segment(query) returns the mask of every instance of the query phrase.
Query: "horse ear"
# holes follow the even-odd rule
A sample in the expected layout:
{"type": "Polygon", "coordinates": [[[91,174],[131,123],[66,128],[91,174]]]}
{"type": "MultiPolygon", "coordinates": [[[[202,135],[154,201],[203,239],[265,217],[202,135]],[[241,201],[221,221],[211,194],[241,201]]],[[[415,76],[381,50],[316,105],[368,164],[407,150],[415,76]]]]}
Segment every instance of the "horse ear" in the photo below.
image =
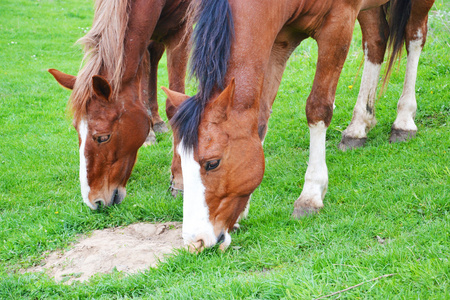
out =
{"type": "Polygon", "coordinates": [[[92,78],[93,89],[96,95],[108,101],[110,100],[111,92],[111,87],[108,81],[103,77],[99,75],[94,75],[92,78]]]}
{"type": "Polygon", "coordinates": [[[179,92],[173,91],[164,87],[161,87],[164,92],[165,92],[167,96],[166,107],[166,114],[169,120],[174,116],[178,108],[181,104],[182,103],[189,98],[191,98],[189,96],[179,92]]]}
{"type": "Polygon", "coordinates": [[[171,90],[164,87],[161,87],[162,89],[166,94],[171,104],[176,108],[178,108],[181,104],[182,103],[189,98],[190,98],[190,96],[174,91],[171,90]]]}
{"type": "Polygon", "coordinates": [[[60,85],[68,89],[73,90],[74,84],[75,86],[76,76],[71,75],[67,74],[64,73],[55,69],[48,69],[48,72],[53,75],[53,76],[60,85]]]}
{"type": "Polygon", "coordinates": [[[211,104],[210,108],[213,112],[211,117],[211,121],[217,122],[218,121],[226,121],[228,118],[231,110],[233,106],[234,99],[235,85],[235,78],[232,78],[230,83],[222,92],[211,104]]]}

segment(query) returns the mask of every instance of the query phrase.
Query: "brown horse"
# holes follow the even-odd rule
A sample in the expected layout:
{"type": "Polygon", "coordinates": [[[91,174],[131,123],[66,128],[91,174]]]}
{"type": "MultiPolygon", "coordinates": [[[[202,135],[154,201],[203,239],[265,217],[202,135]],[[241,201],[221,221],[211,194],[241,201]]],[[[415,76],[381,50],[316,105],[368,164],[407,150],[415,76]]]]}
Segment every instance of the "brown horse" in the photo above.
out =
{"type": "MultiPolygon", "coordinates": [[[[168,96],[174,105],[181,104],[171,122],[175,135],[174,150],[180,153],[184,185],[183,237],[186,243],[199,250],[222,242],[221,247],[226,248],[232,240],[229,233],[247,206],[251,194],[262,180],[265,166],[262,142],[267,132],[267,126],[271,110],[288,58],[302,40],[311,37],[318,42],[318,60],[314,82],[306,106],[306,114],[310,132],[310,155],[302,193],[294,205],[294,216],[299,217],[322,209],[328,182],[328,176],[325,158],[325,143],[326,131],[332,117],[337,83],[351,42],[354,25],[360,11],[378,7],[384,4],[386,0],[226,0],[209,1],[199,0],[194,3],[193,22],[197,22],[194,32],[194,45],[191,60],[192,72],[199,81],[199,92],[191,98],[183,94],[167,91],[168,96]]],[[[412,26],[414,13],[408,14],[402,9],[421,10],[421,6],[429,7],[430,1],[396,0],[402,5],[391,4],[391,18],[401,20],[394,23],[412,26]]],[[[394,28],[392,32],[402,32],[401,28],[394,28]]]]}
{"type": "MultiPolygon", "coordinates": [[[[168,0],[164,1],[146,0],[97,0],[94,20],[92,28],[87,35],[80,40],[85,49],[85,64],[76,77],[53,69],[48,70],[62,86],[73,90],[69,102],[74,118],[73,123],[79,135],[80,155],[80,174],[81,192],[85,203],[92,209],[97,209],[99,204],[107,206],[122,202],[126,193],[125,187],[135,163],[138,149],[143,145],[151,130],[152,120],[148,113],[150,109],[155,126],[162,126],[156,99],[156,80],[158,63],[165,49],[167,50],[168,69],[170,88],[183,93],[187,58],[187,38],[191,32],[185,21],[185,14],[190,2],[185,0],[168,0]]],[[[174,112],[169,105],[167,112],[170,119],[174,112]]]]}
{"type": "MultiPolygon", "coordinates": [[[[399,54],[404,41],[407,52],[407,65],[403,91],[398,103],[397,117],[392,127],[390,142],[401,142],[415,136],[417,129],[414,120],[417,107],[415,96],[415,84],[419,59],[421,52],[426,40],[428,13],[435,0],[417,1],[407,2],[411,7],[403,10],[405,14],[410,14],[408,18],[404,20],[408,23],[398,26],[394,23],[396,19],[390,20],[387,16],[385,7],[379,7],[360,12],[358,18],[363,36],[363,47],[365,55],[364,71],[361,81],[361,86],[353,114],[352,122],[343,133],[339,148],[344,150],[363,146],[367,138],[368,131],[376,124],[374,103],[381,67],[388,44],[388,37],[399,36],[390,40],[392,49],[391,57],[388,68],[388,73],[392,66],[397,53],[399,54]],[[397,43],[393,44],[394,39],[397,43]],[[393,31],[395,28],[398,32],[393,31]]],[[[391,5],[400,5],[395,2],[391,5]]]]}

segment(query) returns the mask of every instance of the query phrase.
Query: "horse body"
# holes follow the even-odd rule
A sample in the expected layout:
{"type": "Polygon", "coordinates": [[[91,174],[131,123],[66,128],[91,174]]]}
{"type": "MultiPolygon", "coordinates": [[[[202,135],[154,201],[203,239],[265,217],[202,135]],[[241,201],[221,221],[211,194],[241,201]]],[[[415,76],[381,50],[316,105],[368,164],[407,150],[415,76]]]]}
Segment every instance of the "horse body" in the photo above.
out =
{"type": "MultiPolygon", "coordinates": [[[[323,205],[323,199],[327,190],[328,178],[325,156],[325,142],[326,130],[331,120],[337,83],[351,42],[354,25],[360,10],[383,4],[385,1],[304,0],[300,1],[232,0],[220,1],[222,6],[216,4],[233,25],[221,35],[217,35],[217,25],[212,18],[207,29],[198,25],[194,32],[194,47],[207,51],[191,57],[194,67],[193,72],[199,80],[199,93],[181,104],[171,123],[175,134],[174,149],[180,154],[184,181],[184,206],[183,239],[197,250],[222,242],[221,247],[226,248],[231,240],[229,234],[240,215],[248,205],[251,194],[260,183],[264,172],[264,156],[262,147],[272,106],[289,56],[302,40],[312,36],[318,43],[318,61],[313,86],[306,105],[306,113],[310,134],[310,156],[303,189],[294,206],[294,216],[298,217],[319,210],[323,205]],[[231,40],[230,56],[225,69],[221,67],[221,62],[214,62],[218,46],[210,47],[211,42],[206,38],[208,34],[212,40],[222,41],[221,48],[227,45],[224,41],[231,40]],[[196,207],[196,214],[190,213],[191,207],[196,207]],[[214,63],[203,62],[206,56],[214,63]]],[[[203,24],[214,8],[208,7],[208,2],[199,1],[199,23],[203,24]]],[[[175,103],[188,96],[168,92],[168,98],[175,103]]]]}
{"type": "Polygon", "coordinates": [[[187,42],[184,37],[190,33],[184,18],[189,1],[181,0],[154,1],[142,0],[133,1],[111,0],[97,0],[93,25],[91,31],[80,41],[85,47],[85,65],[80,71],[77,77],[66,74],[53,69],[49,70],[58,82],[65,87],[73,90],[69,103],[74,115],[74,125],[78,132],[80,148],[80,180],[82,196],[85,202],[91,209],[96,209],[100,203],[107,206],[122,202],[125,195],[125,187],[136,160],[137,152],[148,136],[152,123],[148,110],[152,111],[153,123],[157,124],[162,121],[157,112],[156,91],[156,73],[158,62],[166,48],[167,52],[170,88],[183,93],[187,56],[187,42]]]}

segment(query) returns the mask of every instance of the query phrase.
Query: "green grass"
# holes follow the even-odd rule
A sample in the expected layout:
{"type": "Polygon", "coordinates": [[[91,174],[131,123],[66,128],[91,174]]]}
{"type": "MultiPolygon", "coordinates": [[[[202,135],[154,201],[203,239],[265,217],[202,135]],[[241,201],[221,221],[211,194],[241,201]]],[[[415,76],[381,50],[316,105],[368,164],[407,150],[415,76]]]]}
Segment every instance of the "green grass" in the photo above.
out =
{"type": "MultiPolygon", "coordinates": [[[[288,64],[273,110],[265,143],[266,166],[265,179],[253,195],[249,218],[242,222],[240,231],[232,235],[232,246],[224,254],[214,248],[195,256],[182,251],[157,268],[127,277],[121,272],[96,276],[87,283],[60,284],[43,274],[22,274],[21,270],[41,262],[43,255],[49,251],[66,248],[80,234],[103,228],[120,226],[142,221],[182,221],[182,198],[172,198],[167,191],[171,157],[171,133],[158,135],[158,145],[140,149],[138,161],[127,186],[128,196],[122,205],[94,213],[82,202],[78,179],[78,140],[65,109],[70,92],[59,87],[46,70],[51,67],[76,75],[82,56],[79,47],[72,45],[91,26],[93,14],[92,0],[60,1],[2,0],[0,7],[0,299],[84,298],[109,299],[143,298],[170,299],[204,298],[209,299],[309,299],[332,293],[385,274],[396,275],[368,283],[337,296],[349,299],[450,299],[450,183],[450,89],[450,4],[441,0],[437,1],[430,14],[428,40],[421,57],[416,88],[419,107],[416,120],[419,130],[416,139],[400,144],[388,144],[390,127],[396,116],[396,102],[401,93],[405,60],[401,61],[400,70],[393,73],[387,90],[378,100],[376,108],[378,124],[370,133],[365,148],[343,153],[337,149],[342,130],[349,124],[359,88],[361,74],[358,70],[362,57],[360,32],[358,27],[337,89],[336,108],[327,136],[327,160],[330,180],[324,208],[319,214],[299,220],[290,218],[294,202],[301,193],[308,158],[309,136],[305,114],[305,101],[311,88],[317,55],[314,40],[305,41],[294,53],[288,64]],[[383,245],[376,241],[376,235],[388,240],[383,245]]],[[[160,85],[168,85],[164,59],[160,69],[160,85]]],[[[163,116],[163,91],[158,91],[163,116]]],[[[191,95],[195,89],[192,83],[189,88],[191,95]]]]}

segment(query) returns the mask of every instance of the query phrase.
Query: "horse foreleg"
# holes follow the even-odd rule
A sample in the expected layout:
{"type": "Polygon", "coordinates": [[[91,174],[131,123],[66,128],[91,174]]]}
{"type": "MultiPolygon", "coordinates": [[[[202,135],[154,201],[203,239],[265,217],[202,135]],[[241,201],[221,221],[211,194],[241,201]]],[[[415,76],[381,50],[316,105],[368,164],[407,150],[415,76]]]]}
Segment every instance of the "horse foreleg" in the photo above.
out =
{"type": "MultiPolygon", "coordinates": [[[[167,53],[167,65],[169,84],[169,89],[176,92],[185,93],[185,80],[188,57],[188,43],[190,39],[192,29],[188,28],[185,23],[177,32],[167,37],[164,41],[167,53]]],[[[166,101],[166,113],[169,120],[171,119],[176,112],[174,106],[169,104],[168,99],[166,101]]]]}
{"type": "Polygon", "coordinates": [[[149,92],[148,102],[149,108],[151,112],[152,118],[154,124],[152,129],[156,132],[167,132],[168,129],[165,123],[159,115],[157,97],[157,79],[158,65],[161,58],[165,50],[165,48],[163,44],[155,41],[151,41],[148,47],[148,50],[150,54],[150,73],[148,85],[148,94],[149,92]]]}
{"type": "Polygon", "coordinates": [[[317,211],[323,207],[323,200],[327,190],[328,180],[328,173],[325,158],[325,151],[326,131],[331,121],[337,84],[344,63],[346,58],[351,41],[356,14],[352,17],[353,12],[349,11],[349,15],[336,17],[337,22],[326,22],[327,26],[323,27],[321,33],[316,39],[318,43],[318,60],[316,72],[312,90],[307,100],[306,107],[306,113],[310,134],[309,161],[305,176],[305,180],[302,192],[299,198],[295,201],[293,215],[295,217],[300,217],[317,211]]]}
{"type": "MultiPolygon", "coordinates": [[[[187,66],[188,54],[188,42],[190,38],[191,30],[184,24],[180,29],[164,41],[167,51],[167,64],[169,80],[169,87],[171,90],[183,93],[185,92],[185,78],[187,66]]],[[[171,167],[171,177],[169,190],[174,197],[183,192],[183,180],[181,166],[181,159],[177,151],[173,151],[173,157],[171,167]]],[[[176,108],[170,104],[170,100],[166,98],[166,113],[169,120],[171,119],[176,112],[176,108]]]]}
{"type": "Polygon", "coordinates": [[[344,151],[348,149],[358,148],[363,146],[367,138],[367,133],[372,127],[376,125],[375,112],[375,104],[376,93],[381,67],[386,49],[387,41],[389,33],[389,27],[385,17],[385,13],[381,7],[360,12],[358,16],[358,20],[361,26],[363,47],[365,56],[363,73],[361,81],[360,89],[350,125],[342,132],[342,139],[338,147],[344,151]]]}
{"type": "Polygon", "coordinates": [[[427,32],[427,28],[428,12],[435,1],[413,1],[412,9],[410,18],[406,27],[406,32],[405,39],[407,54],[407,63],[403,91],[397,106],[397,116],[392,126],[390,142],[399,142],[408,140],[416,135],[417,129],[414,120],[417,108],[417,104],[415,94],[415,85],[417,77],[417,72],[420,55],[426,40],[427,32]]]}

